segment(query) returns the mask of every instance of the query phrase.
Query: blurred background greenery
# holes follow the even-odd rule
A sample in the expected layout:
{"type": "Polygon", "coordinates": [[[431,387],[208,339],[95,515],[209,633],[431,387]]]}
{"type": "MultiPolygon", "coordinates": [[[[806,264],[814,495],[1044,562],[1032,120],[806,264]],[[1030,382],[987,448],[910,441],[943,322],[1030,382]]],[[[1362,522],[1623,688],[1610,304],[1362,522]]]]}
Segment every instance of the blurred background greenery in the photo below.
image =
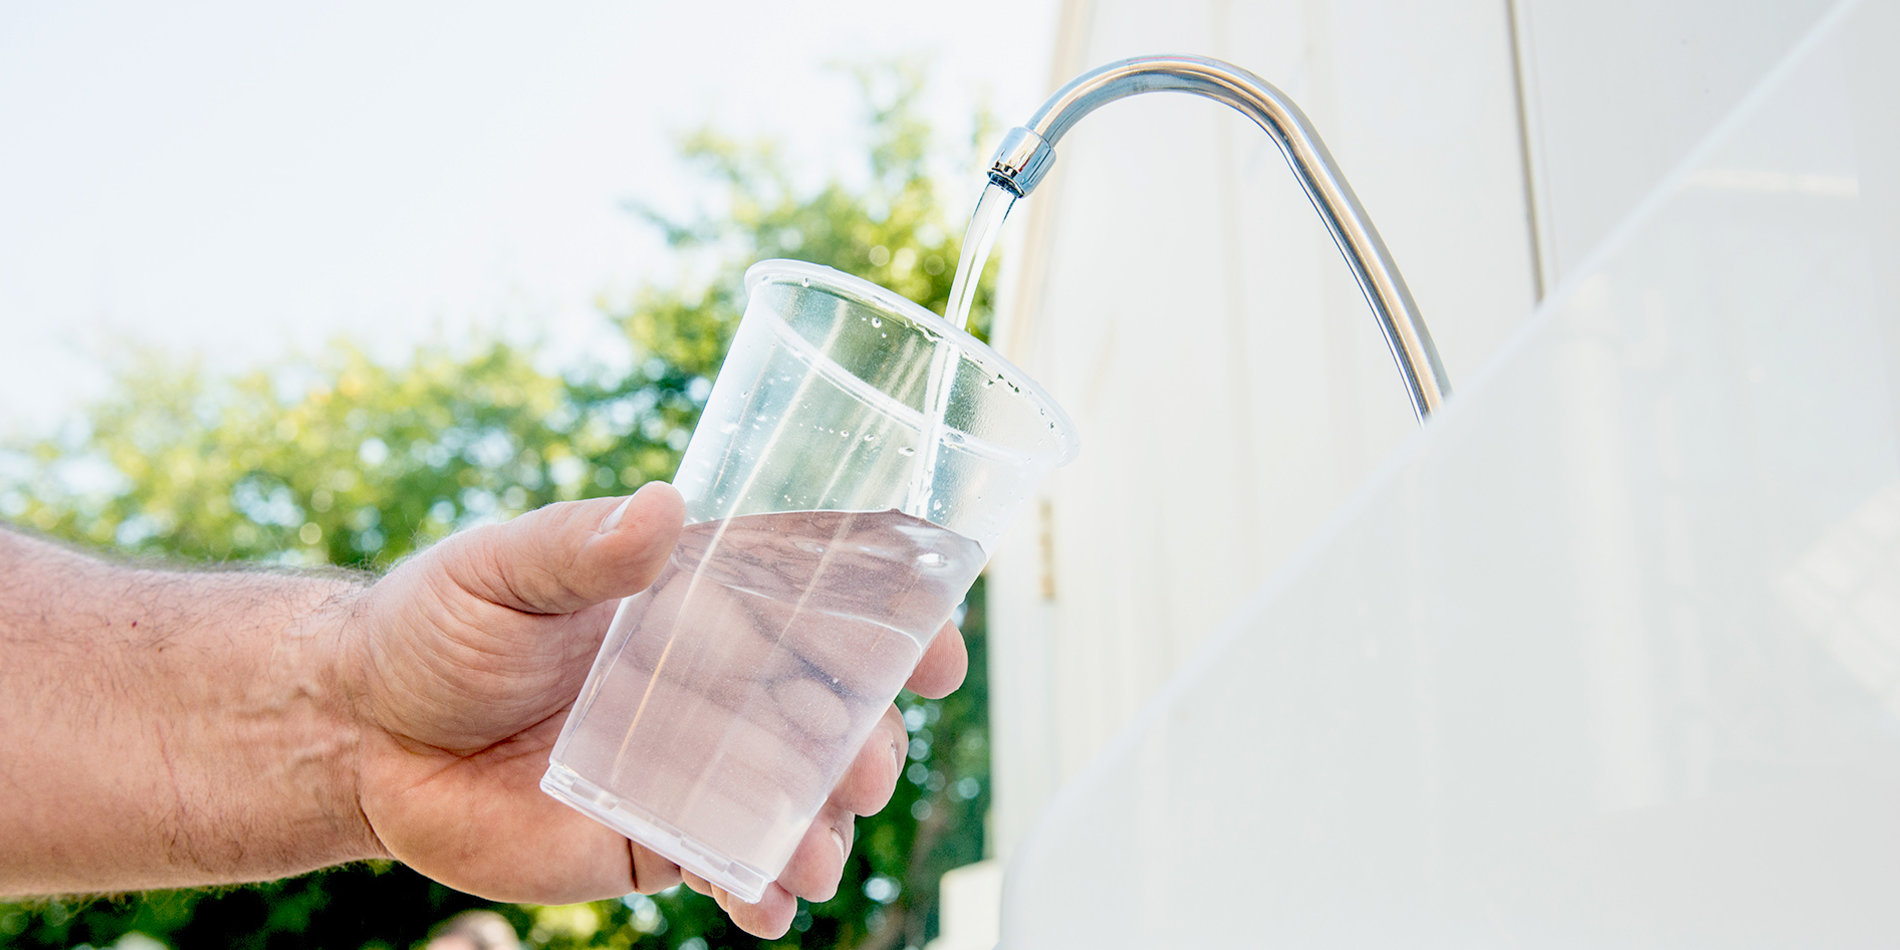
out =
{"type": "MultiPolygon", "coordinates": [[[[948,296],[963,226],[944,212],[967,207],[980,181],[938,183],[927,159],[976,152],[992,127],[980,120],[975,143],[939,143],[916,107],[924,84],[918,71],[892,66],[857,70],[871,143],[866,184],[798,187],[767,141],[740,141],[707,129],[684,138],[680,154],[712,184],[719,200],[682,219],[637,204],[630,210],[661,231],[678,256],[675,278],[601,307],[618,350],[583,364],[546,369],[534,346],[489,339],[430,342],[396,362],[373,359],[361,341],[339,340],[323,352],[238,374],[214,372],[149,352],[128,358],[115,388],[50,437],[0,447],[0,516],[20,526],[101,550],[184,563],[259,562],[380,569],[455,530],[564,500],[625,492],[673,473],[743,305],[741,273],[754,260],[789,256],[854,272],[941,313],[948,296]]],[[[526,946],[552,948],[921,947],[936,933],[937,881],[945,870],[980,859],[989,797],[983,587],[979,580],[961,621],[971,649],[971,676],[962,690],[940,702],[902,696],[912,760],[885,812],[862,821],[837,899],[801,908],[792,931],[779,941],[758,941],[729,926],[711,901],[685,890],[568,907],[496,905],[443,888],[395,864],[354,866],[253,887],[0,904],[0,945],[16,947],[419,947],[448,918],[479,907],[501,914],[526,946]]],[[[990,308],[987,284],[976,305],[979,336],[990,308]]]]}

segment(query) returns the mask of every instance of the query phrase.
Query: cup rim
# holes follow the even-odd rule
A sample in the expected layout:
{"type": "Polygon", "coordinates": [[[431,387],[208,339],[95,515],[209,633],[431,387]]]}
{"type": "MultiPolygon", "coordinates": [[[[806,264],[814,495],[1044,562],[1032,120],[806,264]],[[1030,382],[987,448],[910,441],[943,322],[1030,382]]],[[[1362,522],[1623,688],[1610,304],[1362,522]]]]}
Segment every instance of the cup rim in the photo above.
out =
{"type": "Polygon", "coordinates": [[[760,284],[792,280],[822,282],[827,288],[866,305],[893,312],[951,340],[962,350],[979,354],[984,363],[993,363],[1010,378],[1011,383],[1032,397],[1054,423],[1058,438],[1054,464],[1059,467],[1074,459],[1079,451],[1079,433],[1071,417],[1038,382],[997,351],[947,320],[902,295],[869,281],[824,265],[788,259],[768,259],[753,264],[744,273],[744,284],[749,299],[760,284]]]}

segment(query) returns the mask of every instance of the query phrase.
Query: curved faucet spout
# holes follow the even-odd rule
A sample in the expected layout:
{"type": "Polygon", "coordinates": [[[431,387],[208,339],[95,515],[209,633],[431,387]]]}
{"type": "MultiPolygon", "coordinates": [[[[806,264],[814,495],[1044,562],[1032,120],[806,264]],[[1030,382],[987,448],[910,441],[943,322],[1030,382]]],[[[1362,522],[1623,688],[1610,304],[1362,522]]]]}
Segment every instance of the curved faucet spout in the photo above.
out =
{"type": "Polygon", "coordinates": [[[1307,117],[1280,90],[1244,69],[1213,59],[1188,56],[1149,56],[1118,61],[1086,73],[1056,91],[1024,126],[1009,130],[988,171],[993,182],[1025,197],[1041,182],[1054,159],[1054,145],[1079,119],[1103,105],[1128,96],[1155,91],[1185,92],[1221,101],[1248,116],[1274,139],[1338,245],[1374,312],[1407,387],[1416,416],[1422,423],[1451,390],[1428,330],[1385,245],[1307,117]]]}

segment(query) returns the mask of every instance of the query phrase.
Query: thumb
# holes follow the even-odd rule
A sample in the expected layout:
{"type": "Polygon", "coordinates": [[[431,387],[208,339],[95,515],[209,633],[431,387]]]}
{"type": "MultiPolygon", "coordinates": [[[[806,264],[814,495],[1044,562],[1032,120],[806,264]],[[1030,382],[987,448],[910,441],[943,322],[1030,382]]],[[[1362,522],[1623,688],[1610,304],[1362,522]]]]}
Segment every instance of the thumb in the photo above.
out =
{"type": "Polygon", "coordinates": [[[494,603],[533,614],[566,614],[603,601],[638,593],[651,584],[671,554],[684,520],[684,503],[676,488],[654,481],[625,499],[605,498],[549,505],[499,525],[488,526],[451,539],[456,549],[445,559],[449,576],[459,587],[494,603]]]}

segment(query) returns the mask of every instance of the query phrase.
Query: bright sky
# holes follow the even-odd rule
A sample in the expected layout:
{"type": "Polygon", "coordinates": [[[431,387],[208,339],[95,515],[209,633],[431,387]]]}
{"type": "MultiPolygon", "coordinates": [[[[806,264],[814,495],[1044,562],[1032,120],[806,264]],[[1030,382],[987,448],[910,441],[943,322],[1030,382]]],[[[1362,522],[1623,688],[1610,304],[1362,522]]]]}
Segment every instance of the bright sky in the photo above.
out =
{"type": "Polygon", "coordinates": [[[153,341],[231,368],[347,333],[393,354],[436,331],[498,325],[514,335],[569,340],[596,324],[595,299],[671,271],[654,238],[620,207],[631,196],[663,204],[689,201],[692,182],[673,158],[675,134],[707,122],[737,135],[778,135],[808,175],[847,174],[862,162],[858,95],[831,63],[918,56],[932,63],[932,111],[940,126],[964,135],[977,104],[986,102],[1006,125],[1023,120],[1049,91],[1056,0],[980,0],[927,4],[849,0],[805,4],[714,2],[335,2],[321,4],[12,0],[0,6],[0,432],[43,429],[107,383],[96,354],[131,340],[153,341]]]}

